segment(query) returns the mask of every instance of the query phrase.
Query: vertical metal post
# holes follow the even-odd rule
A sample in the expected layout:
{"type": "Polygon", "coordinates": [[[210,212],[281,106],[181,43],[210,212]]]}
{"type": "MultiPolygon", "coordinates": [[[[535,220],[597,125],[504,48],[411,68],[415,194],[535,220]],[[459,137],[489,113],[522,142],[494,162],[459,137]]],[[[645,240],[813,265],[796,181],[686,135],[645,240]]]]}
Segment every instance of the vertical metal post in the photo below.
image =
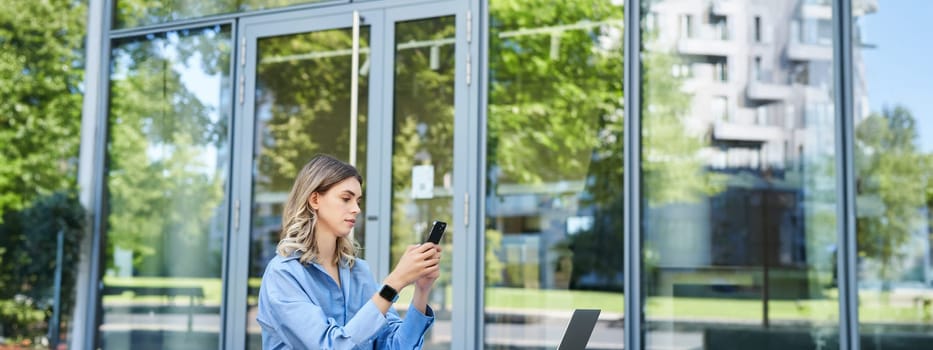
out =
{"type": "Polygon", "coordinates": [[[352,17],[352,43],[351,66],[350,116],[349,161],[351,165],[356,166],[357,142],[358,107],[359,73],[359,55],[360,17],[359,11],[354,10],[352,17]]]}
{"type": "Polygon", "coordinates": [[[852,0],[835,0],[833,4],[833,25],[834,35],[833,46],[834,54],[833,67],[835,99],[836,137],[835,147],[838,151],[836,159],[837,187],[837,239],[838,243],[837,256],[837,283],[839,290],[839,301],[840,349],[859,350],[858,303],[856,267],[856,245],[854,171],[854,141],[852,33],[852,0]]]}
{"type": "Polygon", "coordinates": [[[103,203],[104,167],[106,135],[106,113],[109,73],[109,34],[112,2],[108,0],[89,0],[88,7],[86,52],[85,61],[85,88],[82,110],[80,156],[78,175],[78,183],[80,190],[80,202],[88,211],[88,221],[91,225],[81,244],[81,253],[76,284],[76,305],[72,313],[71,332],[69,348],[78,349],[96,349],[96,334],[99,317],[98,302],[100,269],[101,235],[103,203]]]}
{"type": "Polygon", "coordinates": [[[624,146],[624,299],[624,338],[625,349],[638,350],[643,348],[643,313],[641,248],[640,211],[640,191],[641,137],[640,114],[641,104],[640,91],[641,83],[640,48],[640,22],[641,0],[626,0],[624,7],[624,91],[625,111],[624,146]]]}
{"type": "Polygon", "coordinates": [[[471,1],[470,11],[476,15],[471,15],[467,25],[471,27],[467,41],[471,57],[475,57],[477,77],[477,83],[468,91],[469,97],[469,118],[476,121],[469,126],[476,128],[470,137],[479,145],[470,149],[478,153],[468,158],[476,161],[475,166],[478,172],[475,181],[476,190],[473,202],[475,206],[473,220],[476,224],[472,232],[479,238],[472,240],[476,246],[475,251],[476,257],[475,272],[469,275],[475,285],[473,316],[469,325],[468,331],[472,330],[473,339],[468,339],[466,344],[478,348],[484,347],[485,339],[485,255],[485,207],[487,170],[487,143],[489,67],[490,22],[488,1],[471,1]],[[479,37],[478,44],[474,46],[472,37],[479,37]],[[477,28],[475,35],[472,28],[477,28]]]}
{"type": "Polygon", "coordinates": [[[54,299],[53,308],[53,313],[49,327],[49,336],[50,349],[57,349],[59,341],[60,316],[61,308],[61,293],[63,253],[64,235],[64,226],[62,226],[57,233],[56,260],[56,265],[54,275],[54,284],[53,295],[54,299]]]}

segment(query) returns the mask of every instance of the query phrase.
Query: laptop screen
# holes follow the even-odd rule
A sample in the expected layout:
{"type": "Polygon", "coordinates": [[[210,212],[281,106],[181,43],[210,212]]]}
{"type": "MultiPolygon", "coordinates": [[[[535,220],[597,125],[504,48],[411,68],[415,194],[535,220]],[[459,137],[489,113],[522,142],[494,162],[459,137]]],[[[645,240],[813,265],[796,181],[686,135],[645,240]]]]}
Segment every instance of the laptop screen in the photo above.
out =
{"type": "Polygon", "coordinates": [[[585,349],[597,321],[600,309],[576,309],[574,312],[560,344],[557,350],[581,350],[585,349]]]}

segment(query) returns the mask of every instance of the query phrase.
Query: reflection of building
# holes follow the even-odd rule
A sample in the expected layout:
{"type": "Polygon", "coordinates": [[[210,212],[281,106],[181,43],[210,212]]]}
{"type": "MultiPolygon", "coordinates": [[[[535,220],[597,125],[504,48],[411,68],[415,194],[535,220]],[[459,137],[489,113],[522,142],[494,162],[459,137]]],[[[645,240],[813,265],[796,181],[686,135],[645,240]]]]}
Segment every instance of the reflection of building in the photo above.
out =
{"type": "MultiPolygon", "coordinates": [[[[832,33],[831,6],[817,1],[793,2],[754,1],[713,1],[705,2],[672,0],[659,2],[651,6],[645,25],[657,38],[646,40],[649,49],[677,54],[682,62],[673,67],[672,75],[684,79],[683,91],[693,97],[688,126],[696,133],[709,133],[714,145],[706,155],[710,167],[716,169],[783,169],[802,159],[803,144],[808,144],[805,129],[819,121],[831,123],[833,94],[831,87],[832,33]]],[[[827,146],[833,146],[829,138],[827,146]]]]}
{"type": "MultiPolygon", "coordinates": [[[[833,161],[834,137],[819,131],[833,130],[834,117],[832,4],[828,1],[746,1],[724,0],[700,1],[668,0],[651,4],[643,24],[652,35],[644,40],[649,50],[673,54],[679,58],[670,73],[683,81],[682,92],[693,98],[684,124],[692,134],[705,136],[711,146],[701,151],[709,171],[727,177],[725,190],[697,203],[678,203],[651,210],[645,219],[653,234],[646,236],[647,244],[661,253],[658,261],[660,293],[668,295],[704,293],[690,290],[692,282],[678,282],[681,270],[695,277],[698,269],[708,277],[701,283],[739,285],[760,290],[755,274],[774,268],[766,279],[781,287],[772,297],[810,296],[813,280],[805,274],[807,267],[819,266],[827,271],[832,269],[834,226],[821,227],[817,215],[833,215],[833,203],[821,204],[820,191],[832,191],[833,184],[808,185],[825,177],[814,175],[833,161]]],[[[865,94],[865,88],[855,88],[856,99],[865,94]]]]}
{"type": "Polygon", "coordinates": [[[552,248],[568,236],[592,226],[586,219],[592,220],[592,216],[576,217],[571,215],[578,211],[578,202],[573,197],[584,189],[581,181],[561,181],[561,182],[536,185],[526,185],[504,184],[497,188],[494,195],[488,196],[486,206],[488,212],[496,214],[495,221],[487,224],[504,234],[498,256],[505,265],[503,285],[514,287],[555,289],[559,284],[566,288],[566,276],[557,276],[554,268],[559,256],[552,248]]]}

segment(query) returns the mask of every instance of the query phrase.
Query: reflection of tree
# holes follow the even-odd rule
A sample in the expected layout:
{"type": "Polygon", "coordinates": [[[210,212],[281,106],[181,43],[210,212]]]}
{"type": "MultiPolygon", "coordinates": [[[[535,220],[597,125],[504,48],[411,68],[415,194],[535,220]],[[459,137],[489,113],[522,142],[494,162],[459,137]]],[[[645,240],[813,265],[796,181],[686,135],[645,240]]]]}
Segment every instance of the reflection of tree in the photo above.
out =
{"type": "Polygon", "coordinates": [[[116,21],[115,27],[123,28],[154,24],[219,14],[281,7],[298,3],[315,2],[307,0],[222,0],[200,1],[162,0],[153,1],[149,0],[122,0],[116,1],[115,12],[116,21]]]}
{"type": "MultiPolygon", "coordinates": [[[[582,181],[585,189],[578,194],[579,208],[574,215],[593,216],[592,227],[570,236],[552,249],[559,254],[572,254],[571,288],[581,287],[580,280],[589,275],[594,288],[621,289],[623,226],[623,92],[622,9],[608,1],[598,0],[554,3],[538,0],[492,2],[490,6],[492,28],[490,105],[488,129],[489,168],[497,173],[495,185],[512,183],[543,184],[565,181],[582,181]],[[538,35],[519,35],[537,30],[538,35]]],[[[675,59],[668,54],[643,52],[643,94],[646,105],[642,112],[643,158],[642,170],[647,203],[654,204],[695,200],[719,188],[714,178],[703,173],[703,165],[697,153],[705,144],[699,137],[686,133],[682,120],[689,105],[689,97],[680,91],[680,81],[669,74],[675,59]]],[[[559,258],[558,266],[567,260],[559,258]]]]}
{"type": "MultiPolygon", "coordinates": [[[[454,17],[442,17],[396,24],[396,50],[394,72],[394,93],[392,177],[392,227],[391,254],[393,267],[407,246],[421,241],[428,227],[418,228],[415,223],[429,225],[435,218],[452,223],[451,209],[452,202],[450,194],[441,193],[443,186],[436,186],[446,176],[451,176],[453,168],[454,82],[455,61],[453,45],[399,49],[399,45],[411,42],[420,42],[453,38],[455,34],[454,17]],[[412,199],[410,194],[412,182],[412,168],[417,165],[433,165],[435,186],[438,190],[431,199],[412,199]]],[[[453,240],[450,229],[442,242],[446,262],[441,265],[442,270],[440,279],[436,283],[434,297],[446,298],[445,287],[450,285],[450,263],[453,250],[449,243],[453,240]]],[[[440,302],[441,311],[446,308],[446,302],[440,302]]]]}
{"type": "MultiPolygon", "coordinates": [[[[259,128],[261,147],[258,163],[260,177],[256,178],[257,191],[288,192],[299,169],[316,153],[326,153],[348,161],[350,140],[349,129],[351,61],[347,55],[329,57],[303,58],[295,55],[351,49],[352,35],[349,29],[337,29],[290,36],[261,39],[258,46],[256,108],[259,128]]],[[[360,101],[359,130],[358,140],[366,140],[366,114],[368,102],[368,79],[359,79],[360,101]]],[[[365,174],[365,142],[357,142],[358,166],[361,173],[365,174]]],[[[368,47],[368,34],[365,27],[361,33],[360,48],[368,47]]],[[[361,55],[361,62],[368,57],[361,55]]]]}
{"type": "MultiPolygon", "coordinates": [[[[503,184],[519,184],[553,186],[557,183],[582,182],[586,188],[580,207],[593,207],[594,226],[549,249],[559,255],[557,279],[565,279],[568,257],[573,263],[570,284],[587,274],[614,276],[621,271],[621,224],[615,227],[619,229],[618,243],[612,229],[613,215],[595,214],[622,199],[622,70],[622,10],[608,1],[562,2],[557,3],[535,0],[490,2],[491,44],[488,134],[489,169],[494,175],[489,190],[493,198],[503,184]]],[[[487,272],[486,283],[491,284],[502,277],[487,272]]],[[[558,197],[573,200],[573,198],[554,194],[558,197]]],[[[498,263],[487,258],[487,264],[498,263]]],[[[621,210],[616,214],[621,223],[621,210]]]]}
{"type": "MultiPolygon", "coordinates": [[[[227,119],[218,110],[206,105],[182,83],[180,65],[190,69],[197,67],[222,67],[212,73],[227,75],[227,55],[214,53],[225,49],[216,45],[223,32],[217,27],[194,32],[171,33],[154,40],[134,40],[116,44],[113,53],[113,78],[111,87],[110,124],[110,141],[108,147],[108,249],[111,255],[114,248],[132,251],[135,272],[145,275],[219,276],[219,260],[208,249],[212,222],[223,197],[223,169],[209,166],[211,159],[204,159],[206,150],[226,148],[227,119]]],[[[112,268],[115,260],[109,259],[112,268]]],[[[219,250],[221,244],[213,244],[219,250]]]]}
{"type": "Polygon", "coordinates": [[[888,281],[898,278],[898,259],[902,258],[913,232],[917,229],[922,213],[920,209],[929,201],[928,194],[933,192],[930,182],[932,169],[930,157],[916,150],[917,131],[915,119],[909,110],[901,106],[897,106],[892,109],[885,109],[879,114],[873,114],[861,122],[856,129],[856,162],[858,205],[858,214],[856,220],[859,255],[880,263],[879,278],[888,281]]]}

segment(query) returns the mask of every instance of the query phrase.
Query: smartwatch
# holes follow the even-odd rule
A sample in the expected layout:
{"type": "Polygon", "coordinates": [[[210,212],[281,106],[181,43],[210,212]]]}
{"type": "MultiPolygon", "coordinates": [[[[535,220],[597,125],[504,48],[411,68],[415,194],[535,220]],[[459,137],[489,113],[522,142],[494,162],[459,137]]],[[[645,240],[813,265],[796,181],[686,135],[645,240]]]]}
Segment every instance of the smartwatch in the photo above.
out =
{"type": "Polygon", "coordinates": [[[397,291],[392,287],[387,284],[385,284],[379,292],[379,295],[384,299],[392,303],[396,302],[399,296],[397,291]]]}

